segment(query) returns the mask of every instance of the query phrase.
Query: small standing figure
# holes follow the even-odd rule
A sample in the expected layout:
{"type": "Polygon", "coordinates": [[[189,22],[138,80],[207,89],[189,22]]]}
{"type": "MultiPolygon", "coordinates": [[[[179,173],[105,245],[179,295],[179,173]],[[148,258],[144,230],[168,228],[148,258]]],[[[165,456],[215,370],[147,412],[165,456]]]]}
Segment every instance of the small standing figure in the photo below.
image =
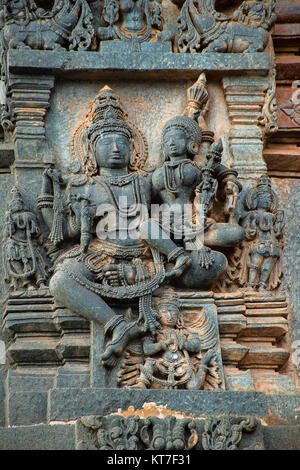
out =
{"type": "Polygon", "coordinates": [[[246,239],[243,243],[243,247],[241,259],[241,271],[240,282],[242,286],[247,286],[253,288],[267,289],[272,290],[278,287],[282,273],[280,258],[281,251],[280,240],[284,224],[284,212],[278,209],[278,199],[271,187],[271,183],[269,179],[266,175],[262,175],[258,180],[256,187],[249,190],[244,199],[244,207],[247,212],[243,218],[241,224],[244,228],[246,233],[246,239]]]}
{"type": "Polygon", "coordinates": [[[141,52],[141,43],[145,42],[168,41],[172,40],[172,35],[171,31],[163,31],[164,22],[161,13],[162,11],[161,0],[105,0],[100,20],[101,25],[98,29],[98,36],[100,41],[111,40],[120,40],[125,42],[127,49],[131,47],[132,51],[141,52]]]}
{"type": "Polygon", "coordinates": [[[159,300],[157,308],[161,329],[157,330],[155,337],[145,337],[142,346],[142,353],[140,357],[136,356],[137,363],[134,367],[134,357],[127,354],[127,358],[123,362],[119,376],[122,386],[130,386],[141,388],[188,389],[194,390],[218,388],[221,384],[218,361],[216,354],[216,349],[218,334],[213,323],[204,312],[195,314],[192,320],[184,319],[179,307],[177,296],[168,292],[162,294],[163,298],[159,300]]]}
{"type": "Polygon", "coordinates": [[[38,220],[34,213],[26,209],[21,195],[17,188],[13,187],[11,191],[11,198],[8,204],[4,229],[3,258],[5,270],[5,279],[13,290],[25,289],[44,288],[47,278],[47,267],[41,251],[42,236],[38,224],[38,220]]]}

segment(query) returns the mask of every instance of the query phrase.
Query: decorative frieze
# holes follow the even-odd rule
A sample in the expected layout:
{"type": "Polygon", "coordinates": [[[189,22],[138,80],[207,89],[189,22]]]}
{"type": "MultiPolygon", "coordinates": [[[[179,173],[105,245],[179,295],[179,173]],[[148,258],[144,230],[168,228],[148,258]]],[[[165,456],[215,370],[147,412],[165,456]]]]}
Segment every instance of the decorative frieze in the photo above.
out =
{"type": "Polygon", "coordinates": [[[112,451],[129,450],[154,450],[159,451],[186,450],[237,450],[241,448],[260,450],[264,449],[259,423],[255,418],[232,417],[224,416],[203,420],[181,416],[175,413],[164,417],[150,416],[143,418],[134,413],[126,417],[117,414],[106,416],[89,416],[83,417],[76,422],[76,445],[78,450],[108,450],[112,451]],[[250,439],[246,436],[253,434],[250,439]]]}

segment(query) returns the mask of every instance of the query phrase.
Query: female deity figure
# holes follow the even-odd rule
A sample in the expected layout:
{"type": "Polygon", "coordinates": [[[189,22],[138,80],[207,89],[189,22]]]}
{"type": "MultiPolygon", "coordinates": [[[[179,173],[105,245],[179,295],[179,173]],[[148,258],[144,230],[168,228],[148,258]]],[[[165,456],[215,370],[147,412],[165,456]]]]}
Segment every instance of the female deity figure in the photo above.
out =
{"type": "Polygon", "coordinates": [[[270,181],[266,175],[262,175],[258,180],[256,187],[249,190],[244,199],[244,206],[245,212],[240,223],[244,227],[246,234],[246,239],[241,253],[240,262],[241,268],[238,277],[240,285],[254,288],[258,286],[261,289],[275,289],[279,285],[282,272],[281,269],[280,256],[281,250],[279,237],[280,238],[284,224],[284,212],[278,209],[278,200],[276,195],[272,189],[270,181]]]}
{"type": "Polygon", "coordinates": [[[22,196],[16,187],[13,187],[11,191],[11,198],[6,215],[4,230],[3,257],[5,272],[5,280],[10,283],[11,287],[15,290],[20,289],[26,289],[43,288],[47,280],[47,266],[41,251],[41,232],[38,225],[38,220],[34,213],[25,208],[22,196]]]}
{"type": "MultiPolygon", "coordinates": [[[[225,194],[225,198],[233,193],[240,193],[241,185],[237,179],[237,174],[234,170],[230,170],[220,163],[222,148],[220,141],[213,144],[207,154],[205,164],[201,167],[192,160],[198,154],[201,141],[201,130],[193,118],[186,116],[176,116],[166,123],[162,132],[162,149],[165,160],[163,164],[155,170],[152,176],[153,195],[168,208],[171,213],[169,229],[172,238],[177,245],[189,250],[188,254],[191,264],[189,268],[177,276],[175,271],[173,277],[172,284],[176,286],[201,289],[210,289],[213,283],[224,271],[227,265],[227,260],[224,254],[216,250],[234,246],[240,243],[244,237],[244,229],[233,223],[217,223],[212,219],[206,217],[213,203],[217,189],[219,194],[225,194]],[[197,221],[193,221],[193,202],[202,204],[203,212],[202,228],[197,221]],[[178,236],[181,230],[183,236],[178,236]],[[198,241],[201,236],[203,240],[198,241]]],[[[148,244],[155,246],[155,240],[151,239],[148,244]]],[[[231,207],[226,201],[225,206],[231,207]]],[[[160,230],[164,231],[162,225],[160,230]]]]}

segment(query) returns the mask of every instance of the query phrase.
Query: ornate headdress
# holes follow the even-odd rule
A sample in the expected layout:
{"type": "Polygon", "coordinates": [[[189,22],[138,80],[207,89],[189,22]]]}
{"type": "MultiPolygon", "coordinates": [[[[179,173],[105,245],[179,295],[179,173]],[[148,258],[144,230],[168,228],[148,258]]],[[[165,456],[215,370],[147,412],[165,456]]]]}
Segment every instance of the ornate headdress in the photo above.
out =
{"type": "Polygon", "coordinates": [[[13,186],[11,190],[11,194],[10,199],[8,202],[8,210],[10,210],[12,212],[16,211],[16,207],[24,207],[24,202],[20,192],[16,186],[13,186]]]}
{"type": "Polygon", "coordinates": [[[166,288],[161,289],[157,289],[153,295],[153,300],[157,308],[162,305],[172,304],[180,308],[180,301],[178,296],[172,287],[166,288]]]}
{"type": "Polygon", "coordinates": [[[245,207],[249,210],[253,210],[257,209],[258,205],[258,201],[259,197],[262,197],[267,195],[270,197],[269,212],[276,213],[278,206],[278,199],[275,193],[272,188],[270,178],[266,175],[261,175],[258,180],[256,186],[249,191],[245,198],[245,203],[244,201],[245,207]]]}
{"type": "Polygon", "coordinates": [[[108,133],[115,132],[123,134],[131,141],[133,145],[131,159],[129,167],[130,171],[137,171],[144,167],[148,154],[148,148],[145,138],[139,129],[132,123],[128,119],[127,114],[120,102],[119,98],[110,87],[104,86],[91,104],[86,118],[82,124],[76,129],[71,142],[71,152],[73,160],[79,160],[85,172],[90,176],[97,172],[97,165],[94,156],[94,148],[97,141],[104,133],[108,133]]]}
{"type": "Polygon", "coordinates": [[[162,140],[165,134],[168,129],[173,128],[179,128],[184,130],[188,138],[189,138],[199,146],[201,143],[201,130],[195,120],[187,116],[182,115],[180,116],[176,116],[168,121],[163,127],[162,136],[162,140]]]}

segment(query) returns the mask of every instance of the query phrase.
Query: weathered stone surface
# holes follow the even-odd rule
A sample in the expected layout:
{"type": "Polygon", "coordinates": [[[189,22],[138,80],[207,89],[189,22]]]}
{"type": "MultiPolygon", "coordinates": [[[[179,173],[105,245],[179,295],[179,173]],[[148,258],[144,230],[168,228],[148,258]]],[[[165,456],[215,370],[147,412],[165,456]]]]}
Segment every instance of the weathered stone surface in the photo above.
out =
{"type": "Polygon", "coordinates": [[[5,395],[6,397],[5,390],[5,383],[7,372],[7,366],[2,364],[0,366],[0,426],[5,426],[5,395]]]}
{"type": "Polygon", "coordinates": [[[7,398],[8,417],[6,425],[15,426],[35,424],[46,423],[47,421],[47,392],[31,392],[10,392],[7,398]]]}
{"type": "Polygon", "coordinates": [[[159,405],[166,405],[168,410],[176,410],[195,417],[202,416],[208,416],[221,414],[242,415],[253,415],[258,417],[262,417],[266,416],[267,408],[267,401],[265,395],[261,393],[249,392],[232,392],[228,391],[222,392],[200,391],[145,390],[127,389],[106,389],[64,390],[50,390],[49,413],[49,419],[55,421],[60,419],[65,420],[75,419],[83,415],[98,414],[106,414],[120,410],[126,410],[130,405],[134,404],[135,409],[142,408],[144,403],[149,403],[153,402],[159,405]]]}
{"type": "Polygon", "coordinates": [[[75,450],[75,424],[59,424],[57,425],[51,425],[19,426],[11,428],[0,428],[0,450],[29,450],[33,451],[44,450],[75,450]]]}
{"type": "Polygon", "coordinates": [[[264,440],[265,450],[300,450],[300,426],[282,426],[271,426],[263,427],[264,440]]]}
{"type": "MultiPolygon", "coordinates": [[[[277,1],[278,22],[273,31],[275,54],[270,31],[274,18],[274,0],[236,2],[188,0],[182,5],[156,1],[134,2],[126,8],[113,0],[104,2],[59,0],[51,12],[53,1],[15,2],[4,1],[0,9],[1,49],[0,204],[0,223],[7,230],[0,238],[6,241],[0,263],[0,292],[3,299],[7,292],[2,277],[8,266],[9,295],[5,299],[2,331],[7,347],[0,360],[0,449],[84,449],[84,435],[87,430],[87,446],[108,445],[99,437],[91,419],[82,420],[83,416],[99,414],[106,431],[116,431],[112,423],[136,437],[127,417],[137,416],[139,424],[145,426],[141,447],[177,446],[211,450],[215,448],[268,449],[296,449],[299,432],[299,303],[299,183],[286,177],[300,176],[297,146],[299,140],[298,71],[299,8],[282,0],[277,1]],[[144,240],[156,253],[156,267],[164,288],[173,285],[173,301],[158,307],[148,294],[130,297],[134,290],[143,292],[148,275],[156,270],[144,261],[145,250],[100,248],[94,219],[94,210],[116,194],[128,195],[131,203],[147,198],[147,202],[203,202],[206,223],[204,250],[192,250],[190,270],[185,244],[159,238],[158,249],[151,237],[144,240]],[[32,218],[27,225],[20,209],[4,211],[12,184],[20,189],[32,218]],[[37,269],[32,241],[40,235],[40,247],[49,257],[50,291],[37,269]],[[123,143],[121,174],[109,162],[109,150],[123,143]],[[178,443],[173,432],[178,416],[189,428],[180,428],[178,443]],[[69,21],[64,31],[52,27],[60,24],[61,9],[69,21]],[[218,278],[226,264],[225,254],[232,270],[226,279],[218,278]],[[164,435],[162,441],[155,442],[155,422],[164,435]],[[205,23],[184,24],[190,15],[205,23]],[[173,263],[176,277],[165,282],[173,263]],[[246,234],[244,258],[238,250],[246,234]],[[64,251],[59,269],[53,260],[64,251]],[[174,42],[178,14],[182,22],[174,42]],[[262,178],[274,191],[263,191],[262,178]],[[177,166],[174,151],[185,162],[177,166]],[[257,226],[261,236],[252,244],[257,226]],[[233,232],[237,251],[233,253],[233,232]],[[211,35],[211,24],[217,28],[211,35]]],[[[130,446],[134,440],[121,445],[130,446]]]]}
{"type": "Polygon", "coordinates": [[[156,54],[144,53],[124,53],[120,54],[91,52],[87,53],[81,52],[33,51],[10,50],[8,54],[8,66],[10,71],[14,73],[24,72],[28,74],[36,72],[67,76],[72,73],[72,78],[80,77],[107,77],[107,73],[116,73],[135,74],[147,72],[147,77],[160,79],[162,75],[190,78],[198,77],[200,71],[228,72],[233,70],[262,72],[267,73],[270,65],[268,53],[256,53],[243,55],[214,53],[200,54],[185,54],[163,53],[156,54]]]}

